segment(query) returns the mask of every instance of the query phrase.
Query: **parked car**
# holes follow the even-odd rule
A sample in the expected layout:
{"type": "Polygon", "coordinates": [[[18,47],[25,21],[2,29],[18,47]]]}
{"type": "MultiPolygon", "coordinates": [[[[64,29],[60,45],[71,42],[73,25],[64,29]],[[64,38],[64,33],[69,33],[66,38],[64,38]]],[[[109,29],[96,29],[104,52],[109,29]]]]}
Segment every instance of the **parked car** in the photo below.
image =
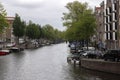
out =
{"type": "Polygon", "coordinates": [[[87,50],[81,55],[85,58],[96,58],[96,53],[95,55],[94,51],[90,50],[87,50]]]}
{"type": "Polygon", "coordinates": [[[102,52],[97,50],[87,50],[83,52],[82,55],[83,57],[88,58],[102,58],[102,52]]]}
{"type": "Polygon", "coordinates": [[[95,50],[95,47],[82,47],[82,50],[95,50]]]}
{"type": "Polygon", "coordinates": [[[120,50],[110,50],[106,51],[106,52],[103,56],[103,58],[106,62],[107,60],[114,61],[119,61],[120,59],[120,50]]]}

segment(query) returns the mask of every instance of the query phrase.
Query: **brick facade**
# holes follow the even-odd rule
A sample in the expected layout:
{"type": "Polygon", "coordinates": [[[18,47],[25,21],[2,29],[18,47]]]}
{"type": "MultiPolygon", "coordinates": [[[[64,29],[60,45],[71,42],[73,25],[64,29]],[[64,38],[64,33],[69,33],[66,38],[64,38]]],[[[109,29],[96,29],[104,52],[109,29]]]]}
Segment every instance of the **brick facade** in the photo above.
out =
{"type": "Polygon", "coordinates": [[[97,22],[97,27],[98,29],[97,34],[100,34],[101,31],[101,35],[100,38],[105,45],[107,49],[120,49],[120,37],[119,39],[120,33],[120,27],[119,29],[120,25],[119,21],[120,17],[119,19],[120,13],[119,14],[120,10],[119,0],[106,0],[106,4],[105,5],[104,0],[101,4],[103,5],[100,5],[100,12],[102,16],[100,16],[96,17],[96,20],[99,20],[101,19],[102,20],[98,22],[98,21],[97,22]]]}
{"type": "Polygon", "coordinates": [[[12,33],[13,29],[12,26],[14,19],[14,17],[6,17],[7,21],[8,21],[9,25],[3,32],[4,33],[0,34],[0,40],[4,42],[10,42],[14,41],[14,37],[12,33]]]}

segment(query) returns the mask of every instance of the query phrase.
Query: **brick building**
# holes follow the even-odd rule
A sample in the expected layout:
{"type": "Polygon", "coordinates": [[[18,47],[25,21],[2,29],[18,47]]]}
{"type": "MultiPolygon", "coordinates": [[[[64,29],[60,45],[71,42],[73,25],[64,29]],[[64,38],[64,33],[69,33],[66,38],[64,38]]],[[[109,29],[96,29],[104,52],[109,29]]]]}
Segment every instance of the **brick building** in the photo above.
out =
{"type": "Polygon", "coordinates": [[[119,34],[119,0],[107,0],[105,9],[104,14],[104,21],[105,33],[105,37],[106,47],[109,49],[119,49],[120,48],[119,39],[120,41],[119,34]]]}
{"type": "Polygon", "coordinates": [[[95,14],[97,27],[96,30],[96,39],[97,43],[100,42],[104,42],[105,40],[104,36],[103,38],[105,30],[104,29],[104,0],[100,5],[100,7],[95,7],[95,14]]]}
{"type": "MultiPolygon", "coordinates": [[[[120,17],[119,19],[120,13],[120,1],[118,0],[106,0],[105,4],[104,1],[101,3],[99,10],[100,12],[99,11],[99,16],[96,16],[97,30],[97,34],[98,34],[100,35],[96,35],[101,37],[97,38],[102,41],[104,43],[105,43],[106,48],[111,49],[120,49],[120,17]]],[[[95,7],[95,12],[97,11],[95,7]]],[[[96,12],[95,14],[97,15],[96,12]]]]}
{"type": "Polygon", "coordinates": [[[14,41],[14,37],[12,33],[13,31],[12,25],[14,20],[14,17],[6,17],[7,20],[9,24],[9,27],[8,27],[4,30],[2,34],[0,34],[0,41],[5,42],[13,42],[14,41]]]}
{"type": "Polygon", "coordinates": [[[104,13],[105,5],[103,4],[105,4],[103,0],[100,5],[100,7],[95,7],[95,14],[97,27],[96,30],[96,36],[95,34],[96,39],[96,43],[97,43],[99,48],[105,48],[105,39],[104,35],[105,31],[104,26],[104,13]]]}

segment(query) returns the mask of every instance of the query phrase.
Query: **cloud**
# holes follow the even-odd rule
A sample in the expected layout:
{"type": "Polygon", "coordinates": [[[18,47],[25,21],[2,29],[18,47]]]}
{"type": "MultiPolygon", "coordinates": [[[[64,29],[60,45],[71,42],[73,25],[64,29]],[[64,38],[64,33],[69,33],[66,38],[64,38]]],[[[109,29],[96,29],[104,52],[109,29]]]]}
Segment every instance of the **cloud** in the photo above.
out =
{"type": "MultiPolygon", "coordinates": [[[[68,2],[72,2],[75,0],[1,0],[1,2],[7,11],[9,17],[10,16],[15,16],[15,13],[18,13],[21,17],[23,20],[27,21],[31,20],[36,23],[39,24],[43,25],[48,24],[52,25],[54,27],[59,29],[60,30],[64,30],[64,28],[62,24],[62,19],[60,18],[64,15],[62,15],[63,12],[67,12],[67,8],[66,10],[65,6],[68,2]]],[[[101,4],[99,3],[103,1],[101,0],[79,0],[77,1],[84,2],[88,2],[90,6],[94,7],[95,6],[101,4]]]]}

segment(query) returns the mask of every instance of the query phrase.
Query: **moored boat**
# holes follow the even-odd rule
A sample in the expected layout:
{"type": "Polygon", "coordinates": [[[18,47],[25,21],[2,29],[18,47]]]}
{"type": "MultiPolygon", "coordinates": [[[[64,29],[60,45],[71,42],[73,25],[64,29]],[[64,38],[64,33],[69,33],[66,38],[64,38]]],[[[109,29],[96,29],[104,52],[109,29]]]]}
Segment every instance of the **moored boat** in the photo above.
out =
{"type": "Polygon", "coordinates": [[[6,55],[10,53],[10,50],[0,50],[0,55],[6,55]]]}
{"type": "Polygon", "coordinates": [[[12,52],[19,52],[25,50],[23,48],[13,47],[11,47],[10,50],[12,52]]]}

